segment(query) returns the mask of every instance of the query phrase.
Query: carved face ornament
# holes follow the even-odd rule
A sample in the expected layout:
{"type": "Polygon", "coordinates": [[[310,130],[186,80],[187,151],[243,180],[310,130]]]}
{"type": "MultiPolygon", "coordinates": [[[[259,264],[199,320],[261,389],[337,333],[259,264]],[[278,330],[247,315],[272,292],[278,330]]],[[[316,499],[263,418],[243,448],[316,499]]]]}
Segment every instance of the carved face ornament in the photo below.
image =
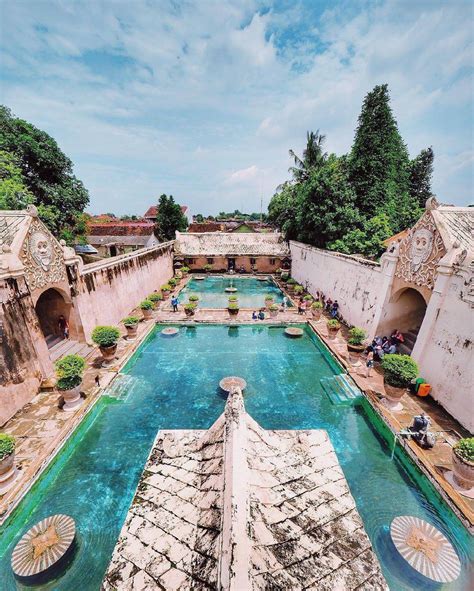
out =
{"type": "Polygon", "coordinates": [[[414,234],[411,243],[410,251],[411,265],[411,269],[416,272],[421,266],[424,263],[428,260],[431,254],[434,240],[433,232],[425,228],[419,228],[414,234]]]}
{"type": "Polygon", "coordinates": [[[53,256],[53,252],[52,247],[45,233],[38,231],[31,236],[30,249],[31,254],[36,263],[45,271],[49,271],[53,256]]]}

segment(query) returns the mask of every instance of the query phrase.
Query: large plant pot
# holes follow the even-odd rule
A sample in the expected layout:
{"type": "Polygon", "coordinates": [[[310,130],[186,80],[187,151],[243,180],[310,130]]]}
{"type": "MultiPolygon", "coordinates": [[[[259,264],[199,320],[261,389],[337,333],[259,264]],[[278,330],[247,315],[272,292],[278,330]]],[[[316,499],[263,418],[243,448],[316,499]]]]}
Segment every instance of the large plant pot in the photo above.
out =
{"type": "Polygon", "coordinates": [[[265,305],[267,310],[270,310],[270,307],[274,304],[274,300],[273,299],[271,300],[265,300],[265,305]]]}
{"type": "Polygon", "coordinates": [[[365,345],[355,345],[348,343],[347,344],[348,350],[354,352],[358,352],[360,353],[364,351],[365,349],[365,345]]]}
{"type": "Polygon", "coordinates": [[[146,320],[152,318],[153,309],[142,309],[143,318],[146,320]]]}
{"type": "Polygon", "coordinates": [[[237,316],[239,312],[239,310],[234,310],[228,309],[228,312],[230,316],[237,316]]]}
{"type": "Polygon", "coordinates": [[[62,390],[60,391],[64,399],[64,404],[62,410],[68,412],[74,411],[83,403],[83,399],[81,398],[80,391],[80,385],[70,390],[62,390]]]}
{"type": "Polygon", "coordinates": [[[133,341],[137,337],[138,325],[139,324],[134,324],[132,325],[126,325],[125,327],[127,331],[127,340],[133,341]]]}
{"type": "Polygon", "coordinates": [[[103,358],[103,365],[108,366],[106,365],[110,365],[114,361],[117,349],[117,344],[114,345],[110,347],[100,347],[100,351],[103,358]]]}
{"type": "Polygon", "coordinates": [[[163,300],[169,299],[168,298],[171,292],[169,291],[162,291],[163,300]]]}
{"type": "Polygon", "coordinates": [[[15,451],[3,458],[0,462],[0,495],[6,493],[10,489],[14,482],[16,478],[17,473],[15,465],[15,451]]]}
{"type": "Polygon", "coordinates": [[[277,317],[278,313],[278,310],[270,310],[269,313],[270,313],[270,317],[274,317],[273,318],[277,317]]]}
{"type": "Polygon", "coordinates": [[[465,460],[458,456],[454,450],[452,452],[452,460],[453,476],[455,481],[461,488],[465,489],[469,489],[474,488],[474,464],[465,460]]]}
{"type": "Polygon", "coordinates": [[[322,311],[321,309],[311,309],[311,313],[313,317],[316,321],[319,321],[321,317],[322,311]]]}
{"type": "Polygon", "coordinates": [[[332,328],[328,327],[328,334],[330,339],[335,339],[340,329],[340,327],[338,328],[332,328]]]}
{"type": "Polygon", "coordinates": [[[191,317],[195,315],[195,310],[186,309],[186,308],[184,309],[186,317],[191,317]]]}
{"type": "Polygon", "coordinates": [[[388,408],[393,411],[399,411],[403,409],[403,405],[401,403],[401,398],[406,394],[406,389],[392,386],[384,380],[385,397],[384,401],[384,405],[388,408]]]}

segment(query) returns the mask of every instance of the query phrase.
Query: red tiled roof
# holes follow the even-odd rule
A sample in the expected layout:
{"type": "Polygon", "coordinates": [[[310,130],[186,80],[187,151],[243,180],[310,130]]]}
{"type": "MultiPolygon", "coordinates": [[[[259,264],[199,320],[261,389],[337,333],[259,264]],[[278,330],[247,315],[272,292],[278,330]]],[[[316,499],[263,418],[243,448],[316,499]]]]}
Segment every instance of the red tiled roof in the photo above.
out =
{"type": "MultiPolygon", "coordinates": [[[[144,215],[145,218],[155,218],[157,217],[158,207],[156,206],[150,206],[144,215]]],[[[185,205],[181,205],[183,206],[180,206],[182,213],[185,214],[189,207],[185,205]]]]}
{"type": "Polygon", "coordinates": [[[89,226],[89,234],[92,236],[148,236],[152,234],[154,229],[154,223],[146,221],[138,222],[130,222],[124,221],[122,222],[96,223],[91,223],[89,226]]]}
{"type": "Polygon", "coordinates": [[[225,230],[223,223],[213,222],[198,223],[194,222],[189,225],[188,232],[194,233],[211,232],[216,232],[225,230]]]}

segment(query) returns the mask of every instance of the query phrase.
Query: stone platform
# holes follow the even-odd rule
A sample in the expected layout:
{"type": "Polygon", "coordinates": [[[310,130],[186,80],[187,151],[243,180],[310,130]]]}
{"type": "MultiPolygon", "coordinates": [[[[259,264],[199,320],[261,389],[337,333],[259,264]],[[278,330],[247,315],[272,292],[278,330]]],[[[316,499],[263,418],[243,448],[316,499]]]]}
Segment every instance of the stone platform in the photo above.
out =
{"type": "Polygon", "coordinates": [[[102,587],[103,591],[151,589],[183,590],[194,589],[272,590],[333,589],[387,589],[385,581],[327,433],[322,430],[288,431],[270,431],[262,429],[246,412],[241,391],[237,389],[230,394],[224,412],[208,431],[159,431],[116,546],[102,587]]]}

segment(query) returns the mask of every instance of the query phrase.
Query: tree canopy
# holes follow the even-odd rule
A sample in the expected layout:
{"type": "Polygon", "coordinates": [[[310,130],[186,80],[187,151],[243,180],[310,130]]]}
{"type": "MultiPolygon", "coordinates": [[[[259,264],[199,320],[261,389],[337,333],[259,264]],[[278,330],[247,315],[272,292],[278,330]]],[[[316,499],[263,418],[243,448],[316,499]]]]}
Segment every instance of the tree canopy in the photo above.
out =
{"type": "Polygon", "coordinates": [[[287,239],[296,239],[318,247],[376,257],[384,251],[382,240],[414,224],[420,216],[426,199],[431,196],[431,178],[433,167],[433,152],[431,147],[423,151],[411,162],[407,148],[400,135],[391,108],[387,84],[374,87],[364,99],[351,152],[345,156],[327,155],[323,150],[325,136],[318,133],[308,132],[306,146],[301,159],[290,149],[294,164],[289,170],[293,177],[278,188],[269,205],[269,219],[281,228],[287,239]]]}
{"type": "Polygon", "coordinates": [[[74,176],[72,162],[61,150],[53,138],[27,121],[14,117],[8,107],[0,106],[0,150],[10,155],[12,163],[21,171],[21,180],[29,195],[38,207],[39,215],[54,234],[71,236],[77,230],[77,222],[89,200],[88,192],[80,180],[74,176]]]}
{"type": "Polygon", "coordinates": [[[162,194],[159,199],[158,206],[157,217],[155,227],[155,235],[162,241],[175,240],[176,231],[182,231],[186,230],[188,223],[186,216],[182,213],[180,205],[175,202],[173,197],[162,194]]]}

